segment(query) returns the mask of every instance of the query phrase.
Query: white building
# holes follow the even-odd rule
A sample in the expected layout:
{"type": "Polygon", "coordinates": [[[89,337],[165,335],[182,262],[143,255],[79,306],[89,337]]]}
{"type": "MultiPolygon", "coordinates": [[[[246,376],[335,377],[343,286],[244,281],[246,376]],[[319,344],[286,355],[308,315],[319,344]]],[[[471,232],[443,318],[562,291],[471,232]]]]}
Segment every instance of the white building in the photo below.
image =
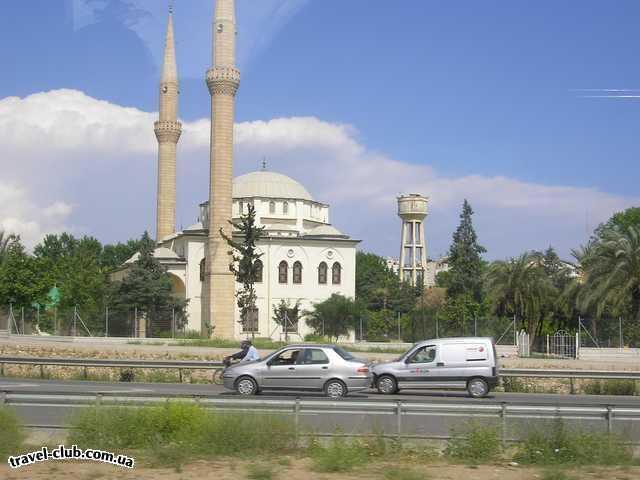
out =
{"type": "MultiPolygon", "coordinates": [[[[273,321],[274,307],[283,299],[293,305],[299,300],[303,310],[311,310],[314,303],[321,302],[336,293],[349,297],[355,297],[355,261],[357,241],[342,233],[330,224],[329,205],[316,201],[300,183],[284,175],[267,171],[257,171],[235,178],[233,184],[233,220],[239,222],[241,213],[246,213],[249,203],[255,206],[257,226],[265,226],[263,237],[258,243],[258,251],[261,255],[262,271],[256,284],[258,313],[256,322],[245,322],[245,332],[240,322],[239,312],[236,307],[235,337],[240,338],[252,333],[258,337],[283,338],[282,329],[273,321]]],[[[202,331],[202,315],[203,271],[207,233],[203,226],[208,224],[208,202],[200,205],[200,216],[197,223],[162,240],[154,254],[167,269],[173,280],[175,294],[188,299],[188,329],[202,331]]],[[[287,329],[290,336],[302,338],[311,331],[302,320],[293,334],[287,329]]]]}

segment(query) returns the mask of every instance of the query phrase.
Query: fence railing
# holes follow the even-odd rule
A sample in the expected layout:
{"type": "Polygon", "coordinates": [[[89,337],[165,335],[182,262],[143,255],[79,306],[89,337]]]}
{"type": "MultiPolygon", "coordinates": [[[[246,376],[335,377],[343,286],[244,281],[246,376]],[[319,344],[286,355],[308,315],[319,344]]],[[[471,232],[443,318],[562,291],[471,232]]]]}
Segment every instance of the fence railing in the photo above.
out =
{"type": "MultiPolygon", "coordinates": [[[[140,369],[208,370],[218,370],[224,368],[222,362],[210,361],[143,360],[127,359],[90,359],[66,358],[17,357],[1,356],[0,361],[0,375],[4,375],[5,365],[31,365],[41,367],[42,376],[44,377],[44,366],[56,366],[90,368],[117,368],[140,369]]],[[[500,369],[499,374],[504,377],[558,378],[591,379],[615,379],[640,380],[640,371],[621,371],[565,369],[500,369]]]]}
{"type": "MultiPolygon", "coordinates": [[[[523,420],[536,422],[561,420],[584,422],[594,428],[611,433],[617,432],[616,426],[640,421],[640,408],[625,407],[616,405],[544,405],[532,403],[484,402],[473,401],[449,403],[442,402],[362,401],[341,400],[337,401],[297,399],[261,399],[223,398],[205,395],[147,394],[139,392],[97,393],[72,393],[52,390],[27,393],[12,390],[4,387],[0,391],[0,404],[10,405],[16,408],[44,403],[61,407],[76,408],[95,405],[110,406],[140,406],[166,403],[168,399],[194,402],[204,407],[240,412],[280,414],[292,416],[297,434],[320,436],[372,436],[373,432],[362,431],[367,424],[382,432],[382,436],[403,439],[451,439],[450,423],[457,420],[466,421],[471,417],[497,421],[500,427],[500,435],[503,444],[520,440],[515,433],[523,420]],[[335,429],[340,422],[349,428],[335,429]],[[418,417],[427,417],[419,422],[418,417]],[[433,417],[439,421],[429,421],[433,417]]],[[[26,420],[25,426],[35,428],[69,428],[65,425],[53,425],[33,424],[26,420]]],[[[640,444],[640,430],[632,428],[629,440],[631,444],[640,444]]]]}

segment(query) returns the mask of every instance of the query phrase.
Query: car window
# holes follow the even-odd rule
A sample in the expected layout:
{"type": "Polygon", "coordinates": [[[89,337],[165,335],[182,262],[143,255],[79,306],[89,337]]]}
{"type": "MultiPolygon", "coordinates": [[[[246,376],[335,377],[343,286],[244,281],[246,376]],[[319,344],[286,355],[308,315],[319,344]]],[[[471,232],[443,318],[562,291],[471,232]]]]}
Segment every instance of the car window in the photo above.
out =
{"type": "Polygon", "coordinates": [[[436,356],[436,346],[426,346],[420,348],[415,352],[411,356],[408,363],[429,363],[434,361],[436,356]]]}
{"type": "Polygon", "coordinates": [[[302,363],[307,365],[322,364],[328,364],[329,360],[324,351],[320,349],[305,349],[302,363]]]}
{"type": "Polygon", "coordinates": [[[296,363],[297,359],[301,352],[301,349],[288,349],[277,355],[273,357],[270,361],[271,365],[293,365],[296,363]]]}
{"type": "Polygon", "coordinates": [[[355,358],[352,354],[339,347],[335,346],[337,347],[333,347],[333,350],[341,357],[345,360],[354,360],[355,358]]]}

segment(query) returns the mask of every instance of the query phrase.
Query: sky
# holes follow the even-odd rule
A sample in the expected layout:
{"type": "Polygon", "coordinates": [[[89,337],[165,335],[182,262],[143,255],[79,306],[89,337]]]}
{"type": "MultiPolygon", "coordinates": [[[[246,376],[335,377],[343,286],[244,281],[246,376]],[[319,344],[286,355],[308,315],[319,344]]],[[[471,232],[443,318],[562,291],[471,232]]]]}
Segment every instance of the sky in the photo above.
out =
{"type": "MultiPolygon", "coordinates": [[[[586,241],[595,227],[617,211],[640,204],[637,128],[640,123],[640,63],[636,61],[640,4],[637,0],[526,1],[522,0],[238,0],[238,63],[243,80],[238,94],[234,174],[256,170],[266,157],[268,169],[286,174],[303,183],[317,200],[331,204],[331,223],[362,242],[361,248],[386,256],[398,256],[400,223],[395,211],[398,194],[420,193],[430,197],[430,213],[425,224],[430,257],[446,255],[464,198],[471,202],[479,240],[487,249],[487,259],[499,259],[554,246],[564,258],[586,241]]],[[[157,119],[158,85],[169,1],[160,0],[4,0],[0,20],[0,54],[5,68],[0,76],[0,229],[20,234],[29,247],[48,233],[66,232],[93,236],[104,242],[123,241],[154,229],[157,146],[152,123],[157,119]]],[[[178,69],[181,81],[180,114],[184,131],[178,147],[178,227],[193,224],[207,195],[210,98],[203,78],[211,62],[211,26],[214,0],[173,0],[178,69]]]]}

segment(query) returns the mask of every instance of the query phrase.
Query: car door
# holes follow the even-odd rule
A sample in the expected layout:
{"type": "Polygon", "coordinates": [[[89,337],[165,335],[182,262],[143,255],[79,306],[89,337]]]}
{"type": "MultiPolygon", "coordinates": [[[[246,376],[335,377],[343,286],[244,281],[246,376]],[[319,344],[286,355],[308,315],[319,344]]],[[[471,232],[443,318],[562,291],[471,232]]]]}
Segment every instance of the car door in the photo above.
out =
{"type": "Polygon", "coordinates": [[[303,348],[288,348],[276,355],[267,362],[265,371],[262,376],[262,388],[271,389],[292,389],[296,388],[296,371],[298,360],[302,353],[303,348]]]}
{"type": "Polygon", "coordinates": [[[320,348],[305,348],[296,366],[295,377],[298,389],[321,390],[329,376],[331,369],[331,362],[329,356],[320,348]]]}
{"type": "Polygon", "coordinates": [[[436,361],[438,350],[438,345],[426,345],[417,348],[406,357],[398,378],[399,387],[404,389],[423,388],[429,388],[433,387],[433,371],[436,367],[436,361]]]}

